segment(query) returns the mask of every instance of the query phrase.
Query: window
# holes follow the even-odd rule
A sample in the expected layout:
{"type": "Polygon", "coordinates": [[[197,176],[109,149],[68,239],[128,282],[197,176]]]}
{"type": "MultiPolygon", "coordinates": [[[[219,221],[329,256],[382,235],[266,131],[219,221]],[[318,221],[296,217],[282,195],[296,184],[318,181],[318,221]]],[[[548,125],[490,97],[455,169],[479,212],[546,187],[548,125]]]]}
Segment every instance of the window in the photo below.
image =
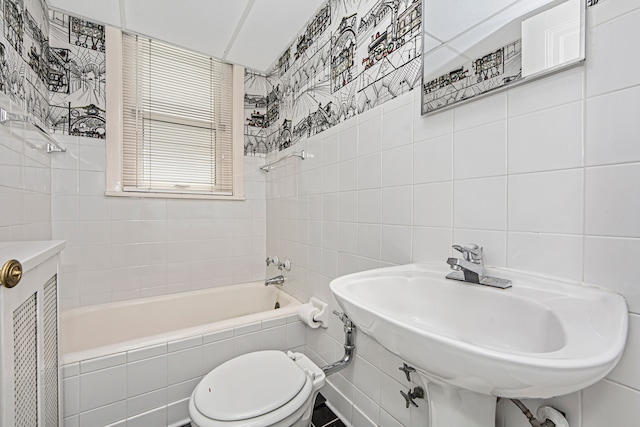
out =
{"type": "Polygon", "coordinates": [[[243,95],[243,69],[178,47],[144,37],[109,29],[107,33],[107,195],[118,195],[162,197],[226,198],[243,199],[242,169],[243,161],[242,121],[243,95]]]}

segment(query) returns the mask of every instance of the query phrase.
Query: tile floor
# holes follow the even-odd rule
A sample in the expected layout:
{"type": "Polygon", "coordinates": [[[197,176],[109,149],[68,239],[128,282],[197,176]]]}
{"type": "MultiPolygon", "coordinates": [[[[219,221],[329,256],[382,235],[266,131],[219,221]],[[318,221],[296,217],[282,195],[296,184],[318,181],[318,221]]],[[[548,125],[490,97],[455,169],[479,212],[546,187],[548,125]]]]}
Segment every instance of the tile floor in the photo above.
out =
{"type": "MultiPolygon", "coordinates": [[[[322,394],[319,394],[314,405],[314,411],[312,417],[312,422],[311,427],[346,427],[344,423],[340,420],[326,404],[326,400],[322,394]]],[[[190,427],[190,424],[186,424],[181,427],[190,427]]]]}

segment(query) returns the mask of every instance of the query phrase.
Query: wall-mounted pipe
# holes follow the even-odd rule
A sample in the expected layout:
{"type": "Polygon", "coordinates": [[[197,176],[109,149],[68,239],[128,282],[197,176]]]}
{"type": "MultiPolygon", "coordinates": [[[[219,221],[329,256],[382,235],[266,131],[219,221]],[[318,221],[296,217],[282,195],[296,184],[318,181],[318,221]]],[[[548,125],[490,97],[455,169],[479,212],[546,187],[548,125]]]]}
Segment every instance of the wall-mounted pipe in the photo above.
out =
{"type": "Polygon", "coordinates": [[[345,369],[350,364],[353,358],[355,350],[354,336],[355,326],[345,313],[340,313],[336,311],[332,312],[337,315],[343,323],[344,327],[345,340],[344,345],[344,354],[342,359],[322,367],[322,369],[326,376],[345,369]]]}

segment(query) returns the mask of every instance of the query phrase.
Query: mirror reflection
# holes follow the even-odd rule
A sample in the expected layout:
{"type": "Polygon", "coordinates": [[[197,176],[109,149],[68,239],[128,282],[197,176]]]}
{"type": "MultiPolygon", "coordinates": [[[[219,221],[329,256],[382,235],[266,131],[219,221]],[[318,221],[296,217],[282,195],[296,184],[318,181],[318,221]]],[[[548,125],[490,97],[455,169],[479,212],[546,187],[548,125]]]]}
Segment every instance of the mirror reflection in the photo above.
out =
{"type": "Polygon", "coordinates": [[[585,0],[458,0],[454,2],[446,0],[423,0],[423,66],[422,113],[427,114],[480,96],[496,90],[514,85],[579,63],[584,60],[584,38],[585,0]]]}

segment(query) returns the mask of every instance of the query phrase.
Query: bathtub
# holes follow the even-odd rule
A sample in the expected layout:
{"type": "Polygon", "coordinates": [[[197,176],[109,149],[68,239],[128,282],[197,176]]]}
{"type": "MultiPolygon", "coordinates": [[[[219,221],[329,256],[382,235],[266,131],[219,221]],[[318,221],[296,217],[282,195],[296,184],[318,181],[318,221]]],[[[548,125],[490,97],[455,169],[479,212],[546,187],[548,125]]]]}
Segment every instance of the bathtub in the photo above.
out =
{"type": "Polygon", "coordinates": [[[188,397],[200,379],[213,368],[235,356],[263,349],[292,350],[301,351],[305,343],[306,329],[297,316],[301,303],[278,288],[257,282],[177,294],[112,303],[63,311],[60,315],[60,353],[62,369],[64,425],[75,426],[93,425],[162,426],[180,426],[188,422],[188,397]]]}

